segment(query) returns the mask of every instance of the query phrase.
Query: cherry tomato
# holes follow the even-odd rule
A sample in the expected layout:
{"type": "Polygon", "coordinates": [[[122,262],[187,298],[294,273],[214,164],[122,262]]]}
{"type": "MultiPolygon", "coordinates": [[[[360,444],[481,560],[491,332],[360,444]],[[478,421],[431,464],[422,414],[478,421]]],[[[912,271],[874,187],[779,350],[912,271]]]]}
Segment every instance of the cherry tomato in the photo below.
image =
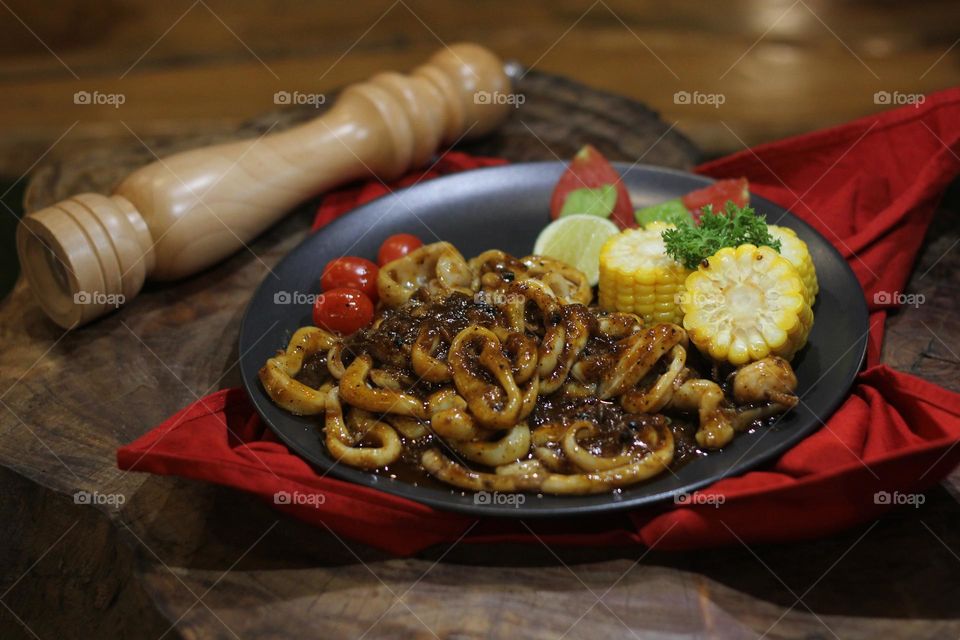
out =
{"type": "Polygon", "coordinates": [[[369,324],[372,320],[374,313],[374,306],[370,299],[361,291],[353,288],[335,288],[320,295],[314,305],[313,312],[314,325],[345,335],[353,333],[369,324]]]}
{"type": "Polygon", "coordinates": [[[351,288],[359,290],[368,296],[372,302],[376,302],[378,298],[377,279],[379,268],[373,262],[363,258],[351,256],[347,256],[332,260],[325,266],[321,279],[321,286],[323,291],[341,288],[351,288]]]}
{"type": "Polygon", "coordinates": [[[410,234],[396,234],[387,238],[380,247],[378,254],[378,262],[380,266],[392,261],[403,257],[423,245],[423,242],[415,236],[410,234]]]}

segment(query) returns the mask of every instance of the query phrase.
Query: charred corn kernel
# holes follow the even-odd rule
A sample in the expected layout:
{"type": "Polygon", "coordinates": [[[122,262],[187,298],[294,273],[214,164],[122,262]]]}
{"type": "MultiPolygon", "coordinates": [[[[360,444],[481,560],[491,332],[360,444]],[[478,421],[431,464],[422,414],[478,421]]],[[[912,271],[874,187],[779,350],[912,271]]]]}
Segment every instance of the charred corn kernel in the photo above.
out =
{"type": "Polygon", "coordinates": [[[801,277],[790,261],[769,247],[746,244],[735,248],[723,248],[704,262],[685,282],[686,291],[682,298],[683,324],[690,339],[700,351],[718,361],[726,361],[736,366],[772,355],[790,359],[806,342],[813,323],[813,315],[801,277]]]}
{"type": "Polygon", "coordinates": [[[679,302],[684,289],[684,280],[690,272],[666,254],[661,236],[662,231],[673,226],[660,223],[652,223],[643,229],[628,229],[609,239],[601,249],[599,276],[599,305],[605,310],[635,313],[643,318],[645,323],[652,324],[667,322],[680,324],[683,315],[679,302]]]}
{"type": "Polygon", "coordinates": [[[780,254],[793,264],[805,285],[807,302],[812,308],[819,289],[818,282],[813,262],[806,243],[802,241],[792,229],[775,225],[768,225],[769,232],[774,239],[780,240],[781,244],[780,254]]]}

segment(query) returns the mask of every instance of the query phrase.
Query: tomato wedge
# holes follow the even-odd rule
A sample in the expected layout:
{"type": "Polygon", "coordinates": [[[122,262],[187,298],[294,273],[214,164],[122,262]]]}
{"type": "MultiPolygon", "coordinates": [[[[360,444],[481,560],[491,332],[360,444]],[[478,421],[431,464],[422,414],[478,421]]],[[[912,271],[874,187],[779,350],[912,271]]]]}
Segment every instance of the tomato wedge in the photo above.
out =
{"type": "Polygon", "coordinates": [[[698,220],[701,209],[707,205],[712,205],[714,213],[724,211],[727,201],[733,201],[738,207],[743,207],[749,204],[749,185],[746,178],[718,180],[710,186],[688,193],[680,199],[682,203],[698,220]]]}
{"type": "Polygon", "coordinates": [[[637,227],[629,193],[618,172],[596,148],[588,144],[578,151],[559,180],[552,195],[550,207],[551,219],[557,219],[560,215],[568,195],[573,191],[586,188],[595,189],[611,184],[615,189],[617,197],[610,217],[621,229],[637,227]]]}

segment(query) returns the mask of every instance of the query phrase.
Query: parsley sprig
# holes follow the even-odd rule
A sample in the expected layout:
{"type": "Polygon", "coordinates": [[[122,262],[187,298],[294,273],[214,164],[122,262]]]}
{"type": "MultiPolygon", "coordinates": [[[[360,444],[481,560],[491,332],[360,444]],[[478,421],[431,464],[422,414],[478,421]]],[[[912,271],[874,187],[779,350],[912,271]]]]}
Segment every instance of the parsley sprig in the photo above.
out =
{"type": "Polygon", "coordinates": [[[712,205],[704,206],[698,226],[680,226],[674,229],[665,230],[662,235],[665,245],[667,254],[689,269],[696,269],[701,262],[724,247],[735,247],[743,244],[766,245],[780,252],[780,242],[771,236],[767,227],[765,216],[756,213],[752,207],[739,207],[733,201],[728,201],[724,212],[714,213],[712,205]]]}

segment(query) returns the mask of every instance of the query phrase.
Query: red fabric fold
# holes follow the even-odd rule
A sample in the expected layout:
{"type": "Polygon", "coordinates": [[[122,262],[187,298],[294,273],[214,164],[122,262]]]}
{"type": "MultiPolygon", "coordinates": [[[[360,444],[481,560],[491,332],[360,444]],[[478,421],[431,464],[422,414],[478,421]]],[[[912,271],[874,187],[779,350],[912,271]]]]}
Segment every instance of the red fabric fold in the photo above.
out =
{"type": "MultiPolygon", "coordinates": [[[[872,312],[868,369],[859,376],[850,397],[822,428],[765,468],[722,480],[697,494],[712,498],[693,505],[666,505],[612,516],[528,522],[532,529],[510,520],[468,518],[322,475],[279,443],[258,417],[244,391],[225,389],[194,403],[117,452],[119,468],[206,480],[257,494],[291,515],[396,554],[411,554],[432,545],[461,539],[469,543],[522,542],[574,545],[642,544],[667,549],[705,548],[737,542],[778,542],[822,536],[871,519],[940,481],[960,460],[960,396],[923,380],[878,364],[885,316],[903,287],[943,190],[960,171],[960,88],[929,96],[924,103],[874,115],[841,126],[750,149],[699,167],[698,172],[718,178],[746,176],[754,192],[794,211],[832,242],[849,262],[863,286],[872,312]]],[[[319,208],[314,228],[319,228],[357,206],[392,190],[440,175],[504,162],[450,151],[427,171],[413,173],[388,186],[374,181],[329,194],[319,208]]]]}

